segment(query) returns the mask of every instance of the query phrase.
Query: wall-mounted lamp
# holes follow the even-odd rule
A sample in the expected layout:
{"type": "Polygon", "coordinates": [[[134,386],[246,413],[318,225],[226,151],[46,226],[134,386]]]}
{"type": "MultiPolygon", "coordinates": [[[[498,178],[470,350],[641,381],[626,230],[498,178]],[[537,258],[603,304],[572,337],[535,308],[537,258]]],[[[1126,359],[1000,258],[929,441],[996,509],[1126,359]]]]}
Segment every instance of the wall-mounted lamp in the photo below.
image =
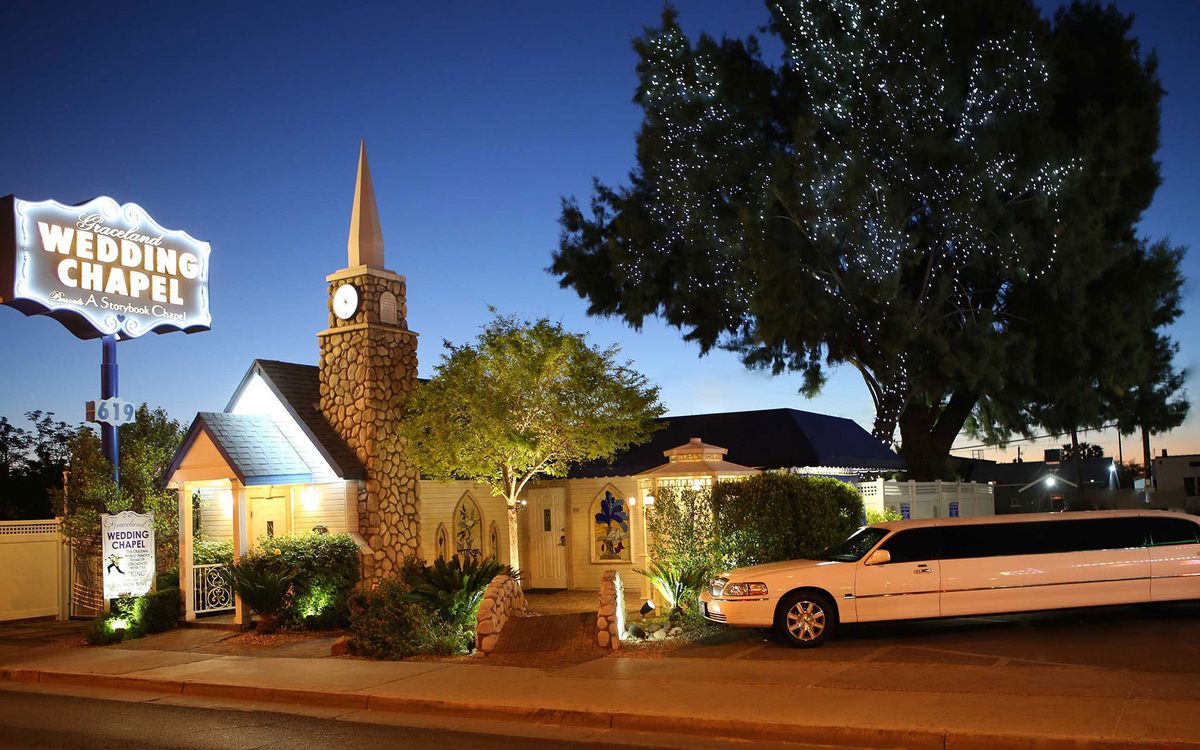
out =
{"type": "Polygon", "coordinates": [[[305,511],[314,511],[318,508],[320,496],[318,490],[314,487],[309,486],[304,488],[301,493],[301,500],[302,506],[305,511]]]}

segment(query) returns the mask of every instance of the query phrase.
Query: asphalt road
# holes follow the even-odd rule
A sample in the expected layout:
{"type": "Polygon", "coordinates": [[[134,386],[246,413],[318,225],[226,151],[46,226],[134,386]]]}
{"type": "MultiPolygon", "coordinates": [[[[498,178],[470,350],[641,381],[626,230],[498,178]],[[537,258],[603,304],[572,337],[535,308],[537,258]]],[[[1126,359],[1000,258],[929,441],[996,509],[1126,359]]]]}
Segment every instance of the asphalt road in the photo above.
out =
{"type": "Polygon", "coordinates": [[[402,717],[351,715],[325,718],[261,711],[230,710],[226,708],[182,706],[150,702],[132,702],[128,694],[107,700],[69,695],[0,689],[0,750],[149,750],[302,750],[364,748],[375,750],[432,750],[520,748],[585,748],[595,750],[642,748],[666,750],[829,750],[793,743],[754,743],[689,735],[676,736],[572,727],[528,726],[510,722],[476,722],[485,730],[463,731],[459,719],[419,716],[425,726],[404,726],[402,717]]]}

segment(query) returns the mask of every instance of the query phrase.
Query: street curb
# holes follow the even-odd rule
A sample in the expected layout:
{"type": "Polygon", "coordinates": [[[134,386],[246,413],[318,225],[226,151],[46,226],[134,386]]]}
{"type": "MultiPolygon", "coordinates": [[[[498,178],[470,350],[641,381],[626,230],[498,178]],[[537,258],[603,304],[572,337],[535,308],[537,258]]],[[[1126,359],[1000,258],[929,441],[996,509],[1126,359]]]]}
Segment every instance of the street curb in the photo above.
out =
{"type": "Polygon", "coordinates": [[[551,725],[615,729],[738,739],[750,741],[782,741],[857,748],[866,747],[894,750],[992,750],[1017,746],[1029,750],[1200,750],[1200,741],[1124,740],[1019,734],[988,734],[908,729],[768,723],[687,716],[543,708],[371,695],[366,693],[338,693],[288,688],[269,688],[198,681],[174,680],[11,668],[0,668],[0,682],[27,683],[165,693],[330,708],[535,723],[551,725]]]}

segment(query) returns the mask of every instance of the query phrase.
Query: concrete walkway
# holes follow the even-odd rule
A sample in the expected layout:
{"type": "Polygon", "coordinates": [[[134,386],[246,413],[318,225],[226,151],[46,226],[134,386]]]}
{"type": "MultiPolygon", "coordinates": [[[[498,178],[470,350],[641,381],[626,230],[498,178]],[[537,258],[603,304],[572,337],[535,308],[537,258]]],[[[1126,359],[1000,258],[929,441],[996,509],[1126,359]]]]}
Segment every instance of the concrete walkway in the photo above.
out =
{"type": "Polygon", "coordinates": [[[380,662],[343,658],[266,658],[136,648],[73,648],[0,644],[0,681],[81,686],[367,710],[682,733],[759,740],[782,740],[857,747],[954,748],[1010,747],[1057,748],[1200,748],[1200,683],[1194,671],[1172,673],[1086,667],[1015,664],[924,664],[822,660],[819,655],[786,661],[748,661],[678,657],[654,660],[605,657],[557,669],[424,661],[380,662]]]}

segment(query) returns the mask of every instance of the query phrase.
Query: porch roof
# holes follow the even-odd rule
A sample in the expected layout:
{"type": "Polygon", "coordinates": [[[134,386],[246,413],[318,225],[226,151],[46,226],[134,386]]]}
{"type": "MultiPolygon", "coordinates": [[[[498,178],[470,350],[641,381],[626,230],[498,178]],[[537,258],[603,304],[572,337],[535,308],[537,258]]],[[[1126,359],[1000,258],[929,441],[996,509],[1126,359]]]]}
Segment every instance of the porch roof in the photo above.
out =
{"type": "Polygon", "coordinates": [[[237,479],[245,486],[309,483],[312,479],[311,470],[270,417],[259,415],[243,415],[213,412],[199,412],[191,425],[166,474],[165,481],[169,482],[179,468],[200,435],[206,435],[215,446],[237,479]]]}

